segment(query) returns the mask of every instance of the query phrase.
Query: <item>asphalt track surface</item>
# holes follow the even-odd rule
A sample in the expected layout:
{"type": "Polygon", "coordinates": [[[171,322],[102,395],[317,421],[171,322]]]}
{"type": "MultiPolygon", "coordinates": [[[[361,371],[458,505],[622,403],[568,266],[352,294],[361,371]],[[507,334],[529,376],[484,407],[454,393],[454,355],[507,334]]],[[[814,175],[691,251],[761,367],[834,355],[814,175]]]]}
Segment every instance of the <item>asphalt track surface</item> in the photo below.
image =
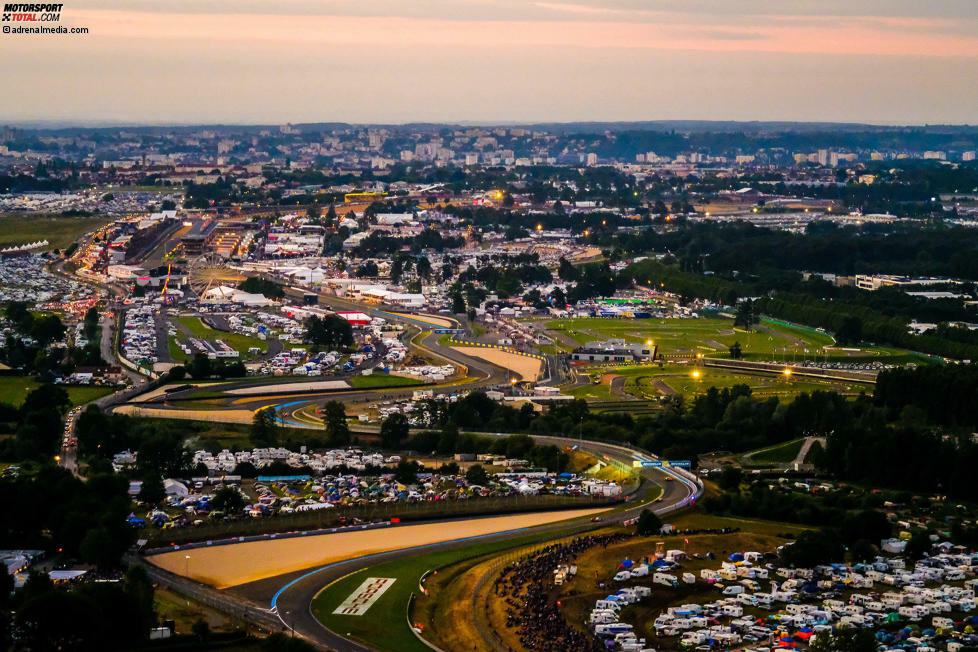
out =
{"type": "MultiPolygon", "coordinates": [[[[554,532],[556,536],[570,527],[584,523],[586,518],[573,521],[516,530],[380,553],[289,573],[232,587],[223,592],[266,607],[278,616],[284,629],[292,631],[321,649],[366,652],[372,649],[328,629],[312,616],[311,604],[316,595],[327,585],[350,574],[385,562],[409,557],[433,550],[450,550],[481,542],[502,541],[530,533],[554,532]]],[[[637,517],[648,506],[647,500],[651,492],[661,487],[663,492],[654,505],[654,511],[661,514],[683,507],[695,499],[697,485],[671,469],[643,468],[638,472],[646,481],[629,500],[634,506],[613,514],[606,519],[609,524],[637,517]]],[[[572,438],[544,436],[533,436],[538,443],[562,446],[576,446],[607,461],[613,460],[631,466],[634,460],[655,460],[652,456],[610,444],[577,440],[572,438]]]]}

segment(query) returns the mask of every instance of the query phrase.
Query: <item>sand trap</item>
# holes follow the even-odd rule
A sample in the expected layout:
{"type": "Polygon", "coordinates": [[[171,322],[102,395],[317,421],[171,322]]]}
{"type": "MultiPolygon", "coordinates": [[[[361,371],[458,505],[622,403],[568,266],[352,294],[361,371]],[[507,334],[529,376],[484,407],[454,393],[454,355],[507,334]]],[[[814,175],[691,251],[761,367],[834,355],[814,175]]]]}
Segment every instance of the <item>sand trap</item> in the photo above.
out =
{"type": "Polygon", "coordinates": [[[294,391],[298,392],[309,391],[350,389],[350,385],[346,381],[338,380],[331,381],[321,381],[290,383],[283,383],[268,385],[258,385],[228,390],[227,389],[226,394],[243,395],[258,395],[272,393],[294,391]]]}
{"type": "Polygon", "coordinates": [[[482,359],[514,372],[524,380],[534,381],[539,377],[542,365],[542,360],[521,355],[506,352],[498,349],[474,347],[450,347],[454,350],[469,356],[482,359]]]}
{"type": "Polygon", "coordinates": [[[251,410],[194,410],[190,409],[184,410],[153,408],[149,408],[133,405],[123,404],[115,408],[114,412],[133,416],[152,417],[175,419],[184,419],[228,423],[252,423],[255,413],[251,410]]]}
{"type": "Polygon", "coordinates": [[[252,542],[166,553],[146,557],[147,561],[180,575],[188,574],[194,579],[221,589],[274,576],[369,554],[535,526],[598,513],[605,509],[581,509],[472,519],[447,523],[432,523],[295,538],[252,542]],[[189,564],[185,555],[190,555],[189,564]]]}
{"type": "Polygon", "coordinates": [[[405,313],[391,312],[391,314],[406,318],[431,324],[438,327],[447,328],[454,328],[455,324],[450,320],[426,314],[416,313],[405,313]]]}

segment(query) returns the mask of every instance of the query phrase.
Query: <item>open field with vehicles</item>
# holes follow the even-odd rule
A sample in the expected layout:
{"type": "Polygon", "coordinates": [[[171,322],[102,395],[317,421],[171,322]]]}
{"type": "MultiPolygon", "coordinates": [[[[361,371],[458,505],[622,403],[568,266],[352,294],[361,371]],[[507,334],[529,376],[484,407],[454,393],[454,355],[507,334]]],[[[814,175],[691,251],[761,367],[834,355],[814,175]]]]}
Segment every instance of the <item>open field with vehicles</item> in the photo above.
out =
{"type": "MultiPolygon", "coordinates": [[[[247,352],[252,348],[259,348],[264,354],[268,349],[268,343],[256,337],[213,329],[202,322],[201,318],[184,316],[172,318],[172,321],[180,326],[195,337],[213,342],[217,340],[221,340],[240,353],[243,358],[254,357],[247,352]]],[[[180,337],[177,339],[186,339],[180,337]]]]}
{"type": "Polygon", "coordinates": [[[16,246],[38,241],[48,240],[50,244],[42,249],[48,250],[65,248],[84,234],[94,230],[110,221],[104,217],[75,217],[51,215],[0,214],[0,247],[16,246]]]}
{"type": "MultiPolygon", "coordinates": [[[[15,376],[0,376],[0,402],[7,403],[15,406],[20,406],[30,392],[39,387],[40,383],[31,377],[15,376]]],[[[65,385],[64,388],[67,392],[73,406],[81,405],[116,391],[114,387],[88,385],[65,385]]]]}

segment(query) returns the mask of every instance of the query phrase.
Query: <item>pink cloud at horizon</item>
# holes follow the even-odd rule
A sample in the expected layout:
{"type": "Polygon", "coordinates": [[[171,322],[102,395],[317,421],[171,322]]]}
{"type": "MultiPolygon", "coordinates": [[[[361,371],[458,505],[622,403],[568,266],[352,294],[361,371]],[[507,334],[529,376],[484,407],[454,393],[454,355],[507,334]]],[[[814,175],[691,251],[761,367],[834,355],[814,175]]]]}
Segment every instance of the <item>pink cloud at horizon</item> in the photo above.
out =
{"type": "Polygon", "coordinates": [[[470,21],[384,17],[297,15],[163,14],[105,10],[76,10],[71,13],[71,23],[89,26],[94,38],[187,41],[264,41],[284,44],[367,45],[381,49],[423,45],[434,48],[456,48],[475,49],[572,47],[576,48],[658,50],[885,56],[955,57],[978,58],[978,19],[974,20],[975,30],[962,29],[962,21],[937,18],[835,17],[806,17],[774,15],[759,16],[757,24],[747,25],[719,21],[693,22],[688,14],[663,14],[660,22],[631,22],[599,20],[585,22],[508,20],[470,21]]]}

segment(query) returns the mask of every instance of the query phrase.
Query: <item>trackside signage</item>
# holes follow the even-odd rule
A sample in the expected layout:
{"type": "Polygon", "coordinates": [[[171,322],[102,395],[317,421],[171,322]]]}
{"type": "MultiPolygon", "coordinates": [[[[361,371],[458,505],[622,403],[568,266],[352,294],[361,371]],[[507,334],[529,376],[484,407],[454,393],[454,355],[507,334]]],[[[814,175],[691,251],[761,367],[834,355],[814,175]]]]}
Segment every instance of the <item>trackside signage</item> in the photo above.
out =
{"type": "Polygon", "coordinates": [[[333,614],[344,615],[363,615],[382,594],[395,582],[395,578],[368,578],[342,603],[334,610],[333,614]]]}

